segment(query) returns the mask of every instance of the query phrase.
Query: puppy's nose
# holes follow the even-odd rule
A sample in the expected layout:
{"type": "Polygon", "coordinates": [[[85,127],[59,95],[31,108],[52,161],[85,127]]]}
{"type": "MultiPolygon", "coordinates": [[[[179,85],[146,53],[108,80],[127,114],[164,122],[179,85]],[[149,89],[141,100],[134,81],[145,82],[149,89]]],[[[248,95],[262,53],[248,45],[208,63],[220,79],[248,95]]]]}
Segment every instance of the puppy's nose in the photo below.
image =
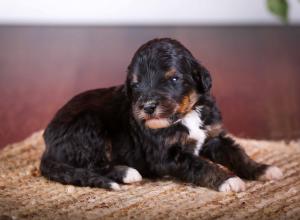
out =
{"type": "Polygon", "coordinates": [[[145,104],[143,107],[145,113],[149,114],[153,114],[157,106],[157,103],[152,102],[152,103],[145,104]]]}

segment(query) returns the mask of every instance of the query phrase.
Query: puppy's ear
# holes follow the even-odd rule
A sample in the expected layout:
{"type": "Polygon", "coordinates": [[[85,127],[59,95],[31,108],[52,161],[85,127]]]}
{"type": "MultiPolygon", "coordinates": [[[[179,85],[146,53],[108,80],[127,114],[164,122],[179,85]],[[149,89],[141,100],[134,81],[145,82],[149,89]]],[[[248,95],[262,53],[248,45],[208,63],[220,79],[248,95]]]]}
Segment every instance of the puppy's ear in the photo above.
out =
{"type": "Polygon", "coordinates": [[[127,74],[126,81],[125,80],[124,90],[127,97],[130,97],[131,95],[130,80],[129,74],[127,74]]]}
{"type": "Polygon", "coordinates": [[[131,97],[132,95],[132,82],[137,81],[137,77],[136,75],[132,73],[132,69],[130,65],[127,70],[127,74],[124,88],[125,90],[125,95],[126,93],[127,97],[131,97]]]}
{"type": "Polygon", "coordinates": [[[208,93],[210,90],[212,85],[212,81],[211,76],[208,70],[203,66],[197,62],[193,62],[192,66],[193,70],[192,71],[193,77],[196,83],[198,88],[201,93],[208,93]]]}

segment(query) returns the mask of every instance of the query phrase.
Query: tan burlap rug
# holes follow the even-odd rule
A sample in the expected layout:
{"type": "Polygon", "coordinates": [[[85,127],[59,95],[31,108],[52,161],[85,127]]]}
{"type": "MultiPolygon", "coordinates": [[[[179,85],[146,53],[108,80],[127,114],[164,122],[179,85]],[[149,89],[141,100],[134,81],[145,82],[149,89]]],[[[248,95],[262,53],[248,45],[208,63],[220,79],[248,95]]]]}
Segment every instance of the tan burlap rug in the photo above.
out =
{"type": "Polygon", "coordinates": [[[44,144],[41,136],[43,132],[37,132],[22,142],[10,145],[0,152],[0,219],[113,219],[261,219],[300,219],[300,141],[293,141],[288,144],[284,142],[246,140],[238,139],[252,157],[259,161],[274,164],[283,169],[285,177],[281,182],[247,182],[247,191],[240,193],[222,193],[170,180],[153,181],[145,180],[139,184],[123,186],[121,191],[115,192],[86,187],[82,188],[51,182],[40,176],[38,168],[41,154],[44,148],[44,144]]]}

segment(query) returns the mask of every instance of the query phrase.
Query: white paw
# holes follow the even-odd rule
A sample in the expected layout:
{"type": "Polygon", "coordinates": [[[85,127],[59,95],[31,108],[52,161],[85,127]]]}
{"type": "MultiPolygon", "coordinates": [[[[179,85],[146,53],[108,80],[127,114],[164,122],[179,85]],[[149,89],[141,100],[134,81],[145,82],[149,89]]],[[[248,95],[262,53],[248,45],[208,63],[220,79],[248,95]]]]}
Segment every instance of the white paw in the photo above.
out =
{"type": "Polygon", "coordinates": [[[117,191],[121,190],[121,188],[119,184],[115,182],[111,182],[110,185],[110,189],[117,191]]]}
{"type": "Polygon", "coordinates": [[[238,177],[231,177],[225,181],[220,185],[219,190],[221,192],[238,192],[245,191],[246,187],[244,181],[242,180],[238,177]]]}
{"type": "Polygon", "coordinates": [[[131,183],[138,182],[142,180],[142,176],[141,175],[136,169],[132,168],[129,167],[126,171],[126,173],[124,177],[123,178],[123,182],[126,183],[131,183]]]}
{"type": "Polygon", "coordinates": [[[274,166],[269,166],[265,171],[265,173],[258,179],[263,180],[279,180],[283,178],[283,174],[281,170],[278,167],[274,166]]]}

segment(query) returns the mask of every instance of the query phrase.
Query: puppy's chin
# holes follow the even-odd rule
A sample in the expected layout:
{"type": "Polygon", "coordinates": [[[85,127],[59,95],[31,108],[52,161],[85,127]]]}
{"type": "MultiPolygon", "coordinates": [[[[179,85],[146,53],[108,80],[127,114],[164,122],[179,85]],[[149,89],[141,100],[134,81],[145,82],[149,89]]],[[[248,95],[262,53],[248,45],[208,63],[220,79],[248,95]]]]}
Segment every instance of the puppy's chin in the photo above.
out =
{"type": "Polygon", "coordinates": [[[152,118],[154,119],[149,119],[145,121],[145,126],[151,129],[157,129],[169,127],[171,124],[172,123],[168,120],[170,119],[165,118],[161,118],[157,119],[158,118],[152,118]]]}

